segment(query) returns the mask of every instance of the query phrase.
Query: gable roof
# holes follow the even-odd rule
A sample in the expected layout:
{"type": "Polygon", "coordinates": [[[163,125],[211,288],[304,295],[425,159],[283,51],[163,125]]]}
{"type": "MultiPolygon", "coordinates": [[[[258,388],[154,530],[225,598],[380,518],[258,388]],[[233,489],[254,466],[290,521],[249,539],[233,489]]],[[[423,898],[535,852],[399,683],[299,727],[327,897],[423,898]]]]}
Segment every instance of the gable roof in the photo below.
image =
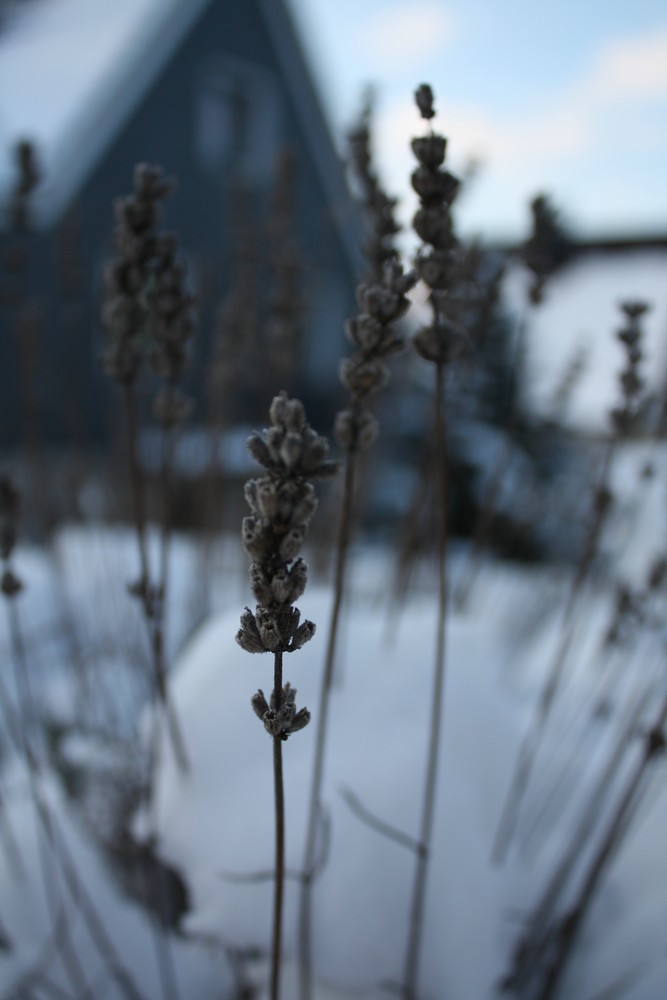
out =
{"type": "MultiPolygon", "coordinates": [[[[5,201],[14,175],[10,149],[23,137],[34,142],[45,175],[35,197],[34,220],[38,227],[51,225],[59,218],[112,143],[125,122],[149,90],[198,19],[214,0],[110,0],[103,4],[82,0],[37,0],[14,16],[0,36],[0,140],[6,151],[0,159],[0,200],[5,201]]],[[[288,91],[301,123],[309,150],[329,202],[338,215],[337,225],[351,260],[359,255],[343,215],[348,197],[329,128],[285,0],[256,0],[270,37],[288,91]]]]}

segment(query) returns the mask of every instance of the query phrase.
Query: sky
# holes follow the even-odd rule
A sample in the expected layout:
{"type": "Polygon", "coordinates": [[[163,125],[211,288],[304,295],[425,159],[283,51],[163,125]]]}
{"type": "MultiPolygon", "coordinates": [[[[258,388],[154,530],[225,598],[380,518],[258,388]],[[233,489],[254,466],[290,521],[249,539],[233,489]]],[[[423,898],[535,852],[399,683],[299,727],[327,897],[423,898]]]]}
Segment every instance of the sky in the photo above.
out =
{"type": "Polygon", "coordinates": [[[376,149],[386,186],[396,195],[404,194],[412,164],[408,140],[421,128],[411,96],[418,83],[430,82],[437,97],[435,126],[448,137],[450,169],[461,171],[472,158],[480,165],[459,210],[460,226],[470,232],[503,237],[519,234],[527,223],[527,200],[540,190],[549,193],[573,227],[584,236],[667,231],[667,4],[662,0],[496,0],[289,0],[308,49],[323,96],[339,135],[358,112],[365,86],[372,85],[376,93],[376,149]]]}
{"type": "MultiPolygon", "coordinates": [[[[461,172],[472,158],[480,165],[457,209],[460,231],[498,239],[522,236],[528,223],[527,201],[541,190],[551,195],[566,221],[583,236],[667,233],[667,2],[661,0],[383,0],[288,0],[336,136],[341,140],[360,108],[364,89],[371,84],[376,90],[376,145],[378,161],[387,190],[401,198],[403,218],[409,218],[413,203],[407,179],[413,166],[408,140],[422,128],[411,96],[418,83],[429,82],[435,90],[438,114],[434,124],[449,140],[449,167],[461,172]]],[[[66,138],[85,74],[113,63],[118,51],[137,41],[152,10],[184,0],[35,0],[26,7],[25,23],[0,50],[0,139],[5,145],[19,128],[35,131],[45,147],[59,145],[71,164],[71,146],[66,138]],[[38,37],[29,26],[31,9],[41,8],[38,37]]]]}

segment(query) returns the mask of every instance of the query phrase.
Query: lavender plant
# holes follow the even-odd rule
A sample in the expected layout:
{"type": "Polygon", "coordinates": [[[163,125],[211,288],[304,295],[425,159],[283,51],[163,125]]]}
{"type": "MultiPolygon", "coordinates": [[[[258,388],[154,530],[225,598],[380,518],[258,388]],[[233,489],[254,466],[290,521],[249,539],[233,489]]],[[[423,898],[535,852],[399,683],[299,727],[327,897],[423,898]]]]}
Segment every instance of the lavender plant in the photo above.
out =
{"type": "Polygon", "coordinates": [[[255,611],[245,608],[235,640],[249,653],[274,653],[273,687],[269,701],[261,688],[251,699],[252,708],[272,738],[276,825],[276,859],[270,990],[272,1000],[279,998],[282,927],[282,910],[285,870],[285,813],[282,756],[282,743],[310,722],[309,709],[296,707],[296,690],[283,680],[283,656],[300,648],[314,636],[315,624],[307,619],[303,621],[295,602],[303,595],[307,581],[307,567],[299,552],[317,505],[315,491],[310,479],[327,479],[338,471],[338,463],[327,459],[328,443],[309,426],[302,403],[282,393],[274,398],[269,411],[271,426],[262,433],[255,433],[247,440],[251,456],[267,471],[263,477],[246,482],[245,496],[251,512],[242,523],[242,545],[252,560],[250,573],[253,594],[257,603],[255,611]]]}
{"type": "Polygon", "coordinates": [[[175,429],[189,412],[189,402],[179,385],[189,363],[188,346],[194,331],[193,299],[187,289],[185,269],[178,257],[175,237],[158,229],[163,202],[174,186],[160,167],[140,163],[134,172],[135,193],[116,202],[115,256],[104,272],[106,295],[101,319],[109,337],[102,361],[107,374],[123,388],[128,432],[129,458],[140,565],[139,579],[129,589],[140,600],[150,636],[156,689],[159,700],[166,712],[173,746],[182,767],[187,768],[187,756],[174,710],[168,697],[164,644],[164,618],[167,592],[168,556],[171,525],[169,496],[175,429]],[[148,551],[145,485],[138,449],[137,383],[145,367],[160,379],[161,386],[154,400],[154,415],[164,429],[161,470],[162,498],[162,528],[158,575],[151,574],[148,551]]]}
{"type": "Polygon", "coordinates": [[[541,193],[530,202],[531,226],[529,235],[518,251],[517,258],[528,273],[528,281],[525,306],[517,324],[509,374],[508,397],[509,407],[505,423],[505,443],[499,452],[481,501],[467,567],[457,588],[456,603],[459,609],[465,608],[481,565],[481,560],[497,515],[498,504],[510,465],[520,416],[520,389],[525,373],[526,348],[531,318],[535,311],[543,302],[549,281],[571,252],[567,235],[551,200],[541,193]]]}
{"type": "MultiPolygon", "coordinates": [[[[403,994],[406,1000],[415,1000],[418,990],[419,964],[429,857],[433,828],[437,771],[441,737],[446,658],[447,574],[447,431],[444,392],[444,376],[446,367],[462,348],[466,330],[461,321],[461,307],[465,305],[467,286],[456,283],[456,266],[459,259],[458,242],[454,234],[450,211],[459,186],[457,179],[443,167],[446,151],[446,140],[431,129],[429,133],[412,141],[412,148],[419,165],[412,174],[412,184],[421,201],[413,222],[414,229],[423,242],[416,258],[416,270],[429,291],[433,320],[419,330],[412,341],[421,357],[435,365],[434,435],[438,501],[436,539],[438,594],[436,641],[428,746],[415,872],[412,893],[404,969],[403,994]]],[[[430,123],[435,114],[432,89],[427,85],[421,85],[414,96],[423,119],[430,123]]]]}
{"type": "Polygon", "coordinates": [[[367,276],[357,289],[358,314],[347,323],[347,334],[354,347],[354,352],[340,363],[340,378],[348,393],[348,405],[336,415],[335,436],[344,453],[344,483],[336,547],[332,605],[320,691],[315,750],[311,782],[302,876],[299,917],[300,973],[300,996],[304,1000],[312,996],[312,890],[316,867],[316,854],[322,809],[321,796],[328,731],[330,695],[334,675],[340,619],[347,575],[347,562],[354,521],[354,506],[361,455],[374,443],[378,433],[378,423],[369,406],[370,400],[388,383],[389,371],[384,360],[405,348],[397,324],[410,306],[407,294],[415,284],[416,275],[404,272],[392,240],[398,229],[393,217],[394,201],[384,193],[372,166],[368,113],[350,139],[352,162],[361,182],[367,224],[371,234],[363,246],[367,261],[367,276]]]}
{"type": "Polygon", "coordinates": [[[365,278],[369,283],[382,281],[384,263],[396,257],[395,239],[400,230],[400,226],[395,217],[396,200],[384,191],[374,165],[371,124],[372,118],[372,101],[368,96],[358,122],[348,133],[349,159],[354,179],[360,188],[366,224],[366,230],[362,248],[367,267],[365,278]]]}
{"type": "MultiPolygon", "coordinates": [[[[623,586],[618,593],[611,624],[603,642],[606,649],[621,645],[623,671],[628,674],[634,646],[644,646],[636,664],[632,685],[619,698],[616,736],[598,773],[594,773],[581,809],[514,950],[512,966],[503,983],[504,989],[539,1000],[547,1000],[555,995],[590,906],[616,853],[633,828],[638,808],[648,792],[648,774],[664,751],[667,701],[664,697],[664,668],[658,663],[658,673],[646,654],[645,641],[662,633],[664,617],[664,591],[667,562],[659,556],[648,569],[645,587],[639,591],[623,586]]],[[[610,715],[609,694],[604,692],[605,718],[610,715]]],[[[587,758],[582,766],[590,770],[590,762],[587,758]]]]}
{"type": "MultiPolygon", "coordinates": [[[[20,496],[12,480],[3,474],[0,478],[0,591],[6,607],[9,628],[10,652],[15,674],[16,698],[11,698],[3,678],[0,679],[0,716],[6,733],[27,770],[30,794],[38,823],[40,863],[47,904],[53,932],[53,943],[62,962],[64,972],[76,996],[90,996],[91,988],[82,969],[81,957],[72,940],[72,929],[79,915],[84,921],[92,944],[101,957],[111,976],[127,1000],[144,1000],[108,932],[94,900],[81,876],[45,786],[45,748],[40,745],[36,699],[30,680],[26,642],[17,601],[25,586],[13,568],[13,557],[17,536],[20,496]]],[[[28,969],[9,993],[14,997],[33,990],[30,983],[32,969],[28,969]]]]}
{"type": "Polygon", "coordinates": [[[9,307],[10,325],[16,359],[15,379],[19,407],[17,415],[21,431],[21,446],[25,449],[29,474],[34,494],[43,499],[41,515],[45,524],[49,523],[51,513],[48,509],[50,492],[45,481],[45,465],[41,439],[40,416],[41,403],[39,383],[44,322],[44,308],[30,278],[30,267],[34,244],[34,199],[43,175],[36,148],[32,142],[24,139],[19,141],[12,151],[15,176],[7,209],[7,222],[11,238],[3,256],[3,287],[0,297],[9,307]]]}
{"type": "Polygon", "coordinates": [[[303,337],[305,304],[301,289],[301,282],[303,267],[299,247],[294,232],[296,161],[290,150],[285,148],[277,160],[271,214],[268,225],[270,288],[268,298],[268,315],[264,332],[271,375],[276,378],[278,384],[291,391],[295,385],[303,337]]]}
{"type": "Polygon", "coordinates": [[[529,725],[521,744],[516,765],[505,801],[493,848],[493,859],[498,862],[504,861],[517,822],[520,809],[546,725],[562,683],[565,668],[574,637],[575,613],[579,596],[591,572],[599,547],[603,530],[613,505],[613,496],[609,484],[612,463],[619,440],[638,425],[644,405],[644,382],[639,368],[643,355],[641,344],[642,334],[640,321],[649,306],[640,302],[626,302],[621,305],[624,323],[617,335],[625,350],[625,365],[620,377],[620,402],[610,413],[610,428],[593,492],[590,515],[581,555],[570,585],[563,613],[560,640],[529,725]]]}

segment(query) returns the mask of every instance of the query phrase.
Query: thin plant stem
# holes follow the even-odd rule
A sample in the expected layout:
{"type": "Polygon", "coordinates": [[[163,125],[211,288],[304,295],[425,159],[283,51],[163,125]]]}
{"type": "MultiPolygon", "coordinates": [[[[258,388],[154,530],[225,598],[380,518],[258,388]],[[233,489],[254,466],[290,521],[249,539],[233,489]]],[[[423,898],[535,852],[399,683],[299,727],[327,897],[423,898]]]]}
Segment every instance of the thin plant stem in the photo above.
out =
{"type": "MultiPolygon", "coordinates": [[[[19,729],[23,746],[23,753],[28,767],[33,799],[39,794],[34,786],[39,766],[37,756],[28,735],[37,718],[33,694],[31,688],[25,646],[15,598],[5,598],[18,699],[18,712],[22,725],[19,729]]],[[[43,830],[44,838],[38,836],[40,865],[49,915],[54,929],[58,926],[59,914],[65,911],[58,884],[53,854],[49,849],[52,836],[50,814],[45,813],[46,823],[43,830]]],[[[64,969],[76,993],[84,1000],[90,993],[78,955],[71,939],[71,921],[66,913],[64,931],[60,938],[60,955],[64,969]]]]}
{"type": "Polygon", "coordinates": [[[159,606],[154,625],[154,643],[159,646],[155,654],[163,687],[162,699],[171,741],[179,767],[185,772],[189,770],[189,763],[181,728],[168,690],[164,660],[165,628],[165,619],[168,595],[169,575],[169,563],[172,529],[171,487],[175,446],[175,436],[174,425],[169,425],[164,431],[161,471],[162,515],[158,590],[159,598],[159,606]]]}
{"type": "Polygon", "coordinates": [[[552,915],[574,872],[584,844],[588,841],[602,812],[614,777],[617,773],[633,734],[636,730],[654,688],[650,684],[633,702],[626,715],[620,735],[598,778],[596,783],[574,828],[567,847],[551,875],[531,916],[529,931],[519,945],[515,968],[509,979],[518,985],[529,976],[538,965],[549,946],[552,915]]]}
{"type": "Polygon", "coordinates": [[[224,437],[224,426],[222,422],[211,423],[209,430],[209,452],[206,466],[202,479],[200,499],[201,519],[201,601],[204,607],[200,613],[203,617],[210,609],[213,572],[213,551],[216,544],[221,547],[224,540],[224,516],[227,503],[227,477],[224,465],[220,458],[224,437]]]}
{"type": "MultiPolygon", "coordinates": [[[[12,824],[2,792],[0,791],[0,835],[2,836],[9,869],[17,880],[23,880],[25,877],[25,867],[15,831],[12,824]]],[[[0,939],[3,936],[0,928],[0,939]]]]}
{"type": "Polygon", "coordinates": [[[645,736],[643,751],[627,781],[625,787],[607,827],[606,832],[591,863],[581,886],[576,900],[560,927],[555,954],[547,971],[542,989],[537,996],[537,1000],[551,1000],[555,995],[580,928],[600,883],[601,879],[627,833],[638,805],[648,768],[665,748],[664,728],[667,723],[667,695],[663,701],[653,725],[645,736]]]}
{"type": "Polygon", "coordinates": [[[171,495],[173,466],[175,447],[175,437],[173,425],[164,428],[163,443],[163,449],[160,475],[162,499],[162,517],[160,551],[158,592],[160,596],[160,605],[163,613],[166,605],[169,576],[169,560],[172,530],[172,506],[170,501],[171,495]]]}
{"type": "Polygon", "coordinates": [[[423,511],[428,500],[430,488],[430,471],[433,459],[431,450],[427,443],[422,452],[415,487],[407,512],[403,520],[402,536],[399,544],[387,632],[387,638],[390,639],[400,617],[397,612],[408,591],[414,561],[419,549],[419,532],[423,511]]]}
{"type": "Polygon", "coordinates": [[[605,521],[605,509],[596,502],[607,489],[616,440],[611,437],[606,446],[595,492],[595,507],[581,559],[571,582],[562,618],[560,641],[527,730],[521,743],[517,761],[502,812],[492,851],[492,861],[497,864],[503,863],[517,824],[519,813],[545,729],[561,685],[566,663],[574,637],[576,623],[575,612],[582,587],[588,578],[599,544],[601,532],[605,521]]]}
{"type": "Polygon", "coordinates": [[[346,455],[342,507],[337,541],[334,580],[334,596],[330,616],[324,669],[321,683],[313,770],[310,790],[309,807],[300,898],[299,926],[300,962],[300,1000],[309,1000],[312,996],[312,891],[318,830],[321,811],[321,797],[329,719],[330,695],[333,681],[340,617],[345,587],[348,554],[352,528],[352,512],[358,454],[357,448],[349,448],[346,455]]]}
{"type": "Polygon", "coordinates": [[[419,842],[399,829],[389,824],[371,812],[350,789],[344,788],[340,792],[344,800],[354,815],[369,827],[388,839],[418,854],[420,849],[419,842]]]}
{"type": "MultiPolygon", "coordinates": [[[[642,653],[642,645],[636,642],[634,649],[628,646],[607,665],[600,662],[597,666],[600,673],[593,691],[592,706],[588,703],[578,717],[568,717],[566,726],[558,739],[561,746],[567,747],[568,752],[564,755],[552,786],[545,793],[540,807],[536,809],[532,824],[523,837],[523,848],[527,848],[540,829],[548,826],[550,815],[557,808],[561,809],[575,789],[577,776],[578,764],[582,759],[582,752],[595,737],[599,737],[598,727],[592,725],[594,720],[603,718],[597,713],[600,706],[611,703],[614,698],[618,705],[625,705],[637,685],[630,676],[627,691],[623,692],[622,682],[627,679],[621,673],[634,659],[643,662],[643,656],[637,656],[637,649],[642,653]],[[581,717],[585,712],[588,717],[585,724],[581,725],[581,717]],[[576,728],[576,724],[580,724],[578,734],[570,731],[576,728]]],[[[590,760],[587,752],[584,759],[590,760]]]]}
{"type": "MultiPolygon", "coordinates": [[[[157,732],[159,712],[163,713],[178,766],[184,772],[188,770],[188,760],[178,721],[169,697],[164,660],[164,615],[168,570],[168,554],[170,534],[170,514],[169,493],[170,473],[173,448],[173,435],[169,429],[165,432],[161,470],[162,504],[162,527],[157,595],[152,592],[147,540],[144,480],[138,453],[138,425],[135,388],[133,382],[125,385],[125,400],[135,524],[139,551],[140,568],[139,595],[150,640],[157,700],[153,746],[157,732]]],[[[177,1000],[179,994],[171,949],[149,915],[163,993],[168,1000],[177,1000]]],[[[154,776],[157,757],[155,751],[150,756],[151,762],[150,773],[154,776]]],[[[144,872],[145,890],[148,894],[148,874],[144,872]]]]}
{"type": "Polygon", "coordinates": [[[127,426],[128,448],[135,528],[137,536],[140,564],[140,585],[144,588],[148,587],[149,577],[149,569],[146,536],[146,516],[143,480],[138,452],[138,424],[135,387],[132,382],[124,386],[124,396],[127,426]]]}
{"type": "Polygon", "coordinates": [[[435,422],[434,431],[438,494],[437,540],[438,614],[428,751],[422,806],[419,841],[412,895],[407,947],[405,956],[403,993],[405,1000],[416,1000],[418,983],[420,952],[423,934],[424,912],[435,806],[437,774],[442,728],[446,658],[447,576],[446,560],[448,533],[447,525],[448,503],[447,476],[447,432],[444,394],[444,363],[436,362],[435,422]]]}
{"type": "MultiPolygon", "coordinates": [[[[159,675],[165,680],[163,647],[164,637],[164,615],[168,578],[170,525],[169,474],[173,444],[173,435],[170,427],[165,434],[161,476],[163,511],[160,551],[160,576],[158,584],[158,602],[152,622],[151,636],[155,661],[160,666],[159,675]]],[[[165,681],[161,700],[153,703],[153,718],[148,772],[150,776],[159,773],[161,751],[162,719],[169,728],[173,746],[182,769],[187,769],[187,761],[177,721],[171,710],[171,705],[165,681]]],[[[157,916],[148,912],[162,992],[165,1000],[180,1000],[180,994],[170,939],[167,932],[162,933],[157,916]]],[[[168,911],[163,875],[158,869],[157,876],[158,905],[161,917],[168,911]]],[[[157,800],[152,796],[149,818],[151,840],[158,837],[157,800]]],[[[146,864],[142,872],[146,900],[150,898],[149,872],[146,864]]]]}
{"type": "Polygon", "coordinates": [[[283,653],[299,649],[312,638],[316,625],[307,619],[299,624],[300,612],[292,604],[304,591],[307,580],[307,565],[296,555],[317,503],[312,478],[328,479],[338,471],[339,463],[324,460],[329,443],[315,433],[307,422],[303,404],[283,391],[273,399],[269,412],[272,426],[261,434],[255,433],[248,439],[248,449],[254,459],[270,473],[259,479],[250,479],[245,486],[245,496],[252,513],[243,520],[242,545],[253,561],[251,569],[252,589],[257,602],[255,614],[246,606],[235,640],[249,653],[274,652],[273,690],[268,704],[261,688],[251,699],[252,708],[273,740],[276,858],[270,989],[271,1000],[279,1000],[283,901],[285,874],[285,811],[282,754],[282,742],[310,723],[310,712],[304,707],[297,711],[295,702],[296,690],[289,684],[283,685],[283,653]]]}
{"type": "MultiPolygon", "coordinates": [[[[134,384],[125,385],[125,403],[127,423],[129,457],[135,522],[140,562],[139,594],[149,635],[153,662],[154,680],[157,694],[167,720],[169,734],[177,763],[183,772],[188,772],[189,764],[179,723],[169,696],[164,659],[164,629],[163,625],[164,595],[160,590],[157,609],[151,589],[150,570],[148,555],[144,482],[138,452],[138,424],[134,384]]],[[[163,502],[164,510],[160,562],[161,579],[160,586],[166,589],[168,558],[168,544],[170,532],[167,492],[168,488],[170,455],[173,445],[166,441],[162,465],[163,502]]]]}
{"type": "Polygon", "coordinates": [[[521,383],[525,364],[526,344],[531,306],[527,305],[517,325],[515,348],[511,363],[510,374],[510,408],[505,423],[505,442],[498,455],[481,504],[475,527],[472,547],[463,578],[458,586],[455,601],[459,609],[463,609],[466,605],[478,574],[481,562],[497,512],[498,503],[512,455],[513,441],[519,422],[518,387],[521,383]]]}
{"type": "MultiPolygon", "coordinates": [[[[128,1000],[143,1000],[142,995],[122,963],[90,896],[79,876],[63,835],[58,829],[56,817],[51,811],[47,799],[43,794],[39,783],[40,765],[33,749],[3,690],[2,691],[7,728],[19,753],[24,757],[28,771],[32,798],[50,851],[59,864],[65,884],[74,904],[79,908],[91,937],[116,981],[128,1000]]],[[[26,654],[18,617],[14,612],[12,643],[15,655],[19,659],[26,654]]]]}
{"type": "MultiPolygon", "coordinates": [[[[279,1000],[280,992],[280,979],[283,903],[285,876],[285,813],[282,756],[282,737],[273,736],[273,760],[275,807],[275,878],[270,993],[271,1000],[279,1000]]],[[[274,660],[274,696],[275,712],[279,711],[282,701],[282,652],[276,652],[274,660]]]]}

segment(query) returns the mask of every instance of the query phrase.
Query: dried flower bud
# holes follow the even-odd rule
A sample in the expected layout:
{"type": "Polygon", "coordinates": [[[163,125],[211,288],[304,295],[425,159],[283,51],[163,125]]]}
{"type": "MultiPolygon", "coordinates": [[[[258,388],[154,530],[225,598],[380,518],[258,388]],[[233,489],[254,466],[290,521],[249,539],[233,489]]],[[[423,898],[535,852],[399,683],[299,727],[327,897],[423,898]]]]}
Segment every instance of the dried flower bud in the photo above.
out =
{"type": "Polygon", "coordinates": [[[297,524],[288,531],[283,537],[280,543],[278,551],[281,558],[285,561],[290,561],[296,557],[302,545],[305,535],[305,527],[301,524],[297,524]]]}
{"type": "Polygon", "coordinates": [[[379,391],[386,385],[389,379],[389,373],[385,365],[379,361],[365,361],[356,356],[343,359],[340,365],[340,376],[343,383],[356,398],[363,399],[379,391]]]}
{"type": "Polygon", "coordinates": [[[382,342],[383,328],[381,322],[377,319],[367,314],[362,314],[347,321],[346,326],[346,333],[353,344],[365,352],[372,352],[382,342]]]}
{"type": "Polygon", "coordinates": [[[294,432],[288,432],[283,439],[279,451],[281,461],[283,462],[287,470],[291,470],[295,468],[301,459],[302,451],[302,444],[300,435],[294,432]]]}
{"type": "Polygon", "coordinates": [[[288,651],[292,652],[300,648],[313,638],[316,630],[315,624],[309,620],[305,620],[296,630],[292,636],[288,651]]]}
{"type": "Polygon", "coordinates": [[[329,450],[329,446],[327,440],[322,437],[317,437],[308,444],[304,450],[303,457],[303,465],[305,470],[309,472],[313,470],[317,470],[325,460],[329,450]]]}
{"type": "Polygon", "coordinates": [[[416,158],[420,164],[432,171],[442,166],[446,154],[447,142],[445,138],[441,136],[433,134],[428,136],[418,137],[412,140],[411,147],[416,158]]]}
{"type": "Polygon", "coordinates": [[[252,514],[243,519],[242,526],[242,543],[247,554],[256,559],[260,559],[268,554],[270,546],[270,540],[266,529],[261,520],[252,514]]]}
{"type": "Polygon", "coordinates": [[[262,653],[267,651],[261,638],[255,616],[247,607],[241,617],[241,626],[236,635],[236,640],[239,645],[248,652],[255,653],[262,653]]]}
{"type": "Polygon", "coordinates": [[[252,696],[251,703],[253,710],[259,719],[263,721],[264,717],[269,711],[269,705],[262,690],[260,688],[256,694],[252,696]]]}
{"type": "Polygon", "coordinates": [[[422,165],[413,171],[411,178],[411,185],[426,207],[432,204],[437,205],[451,202],[458,189],[460,183],[456,177],[447,171],[430,169],[422,165]]]}
{"type": "MultiPolygon", "coordinates": [[[[270,412],[272,426],[262,433],[252,435],[248,442],[249,450],[267,470],[267,476],[247,481],[244,494],[252,512],[242,522],[242,540],[245,550],[253,559],[250,582],[258,605],[254,615],[246,608],[236,640],[250,652],[291,652],[303,645],[314,634],[314,624],[307,622],[300,624],[300,611],[291,605],[304,593],[307,580],[307,566],[298,555],[309,523],[317,506],[314,488],[305,476],[324,477],[337,470],[339,464],[325,460],[329,444],[308,425],[302,404],[281,393],[272,402],[270,412]]],[[[268,721],[271,728],[287,732],[283,717],[268,721]]]]}
{"type": "Polygon", "coordinates": [[[269,411],[269,415],[272,425],[279,427],[285,427],[287,404],[287,394],[281,393],[272,399],[269,411]]]}
{"type": "Polygon", "coordinates": [[[433,106],[434,98],[431,87],[427,84],[421,84],[415,92],[415,101],[422,117],[427,120],[432,119],[435,115],[435,111],[433,106]]]}
{"type": "Polygon", "coordinates": [[[290,724],[289,735],[299,731],[309,724],[311,717],[310,711],[306,708],[302,708],[296,712],[290,724]]]}
{"type": "Polygon", "coordinates": [[[647,312],[650,308],[648,304],[642,301],[625,301],[620,305],[623,311],[629,319],[633,320],[639,318],[647,312]]]}
{"type": "Polygon", "coordinates": [[[304,407],[300,400],[296,399],[288,399],[286,403],[285,414],[285,429],[300,432],[304,430],[306,426],[306,419],[304,407]]]}
{"type": "Polygon", "coordinates": [[[379,431],[379,425],[377,420],[369,411],[364,409],[358,416],[351,410],[340,411],[337,415],[334,430],[336,438],[341,447],[347,450],[352,450],[356,448],[365,449],[371,446],[377,438],[379,431]]]}
{"type": "Polygon", "coordinates": [[[270,651],[274,651],[280,648],[282,641],[282,635],[278,625],[276,614],[269,609],[258,606],[255,619],[259,635],[265,650],[270,651]]]}
{"type": "Polygon", "coordinates": [[[301,559],[297,559],[290,570],[286,567],[277,571],[273,576],[270,583],[270,599],[280,604],[294,603],[304,592],[307,580],[307,568],[305,562],[301,559]]]}
{"type": "Polygon", "coordinates": [[[5,597],[12,598],[16,596],[23,588],[23,584],[10,567],[3,571],[0,583],[0,588],[5,597]]]}
{"type": "Polygon", "coordinates": [[[276,707],[275,691],[271,696],[270,705],[263,711],[266,702],[263,692],[259,691],[251,700],[253,709],[262,721],[267,732],[272,736],[285,740],[292,734],[304,728],[310,720],[310,712],[306,709],[296,710],[295,699],[297,691],[288,683],[283,686],[280,706],[276,707]]]}
{"type": "Polygon", "coordinates": [[[261,465],[266,468],[271,468],[272,462],[272,458],[266,443],[259,433],[254,433],[247,439],[247,448],[253,458],[261,465]]]}
{"type": "Polygon", "coordinates": [[[250,569],[251,581],[251,585],[254,597],[259,605],[264,605],[271,604],[274,599],[273,582],[271,578],[265,570],[262,564],[254,562],[250,569]]]}
{"type": "Polygon", "coordinates": [[[420,208],[413,217],[413,227],[416,233],[423,242],[436,246],[440,245],[450,237],[450,227],[449,220],[443,217],[442,213],[436,209],[430,208],[420,208]]]}

